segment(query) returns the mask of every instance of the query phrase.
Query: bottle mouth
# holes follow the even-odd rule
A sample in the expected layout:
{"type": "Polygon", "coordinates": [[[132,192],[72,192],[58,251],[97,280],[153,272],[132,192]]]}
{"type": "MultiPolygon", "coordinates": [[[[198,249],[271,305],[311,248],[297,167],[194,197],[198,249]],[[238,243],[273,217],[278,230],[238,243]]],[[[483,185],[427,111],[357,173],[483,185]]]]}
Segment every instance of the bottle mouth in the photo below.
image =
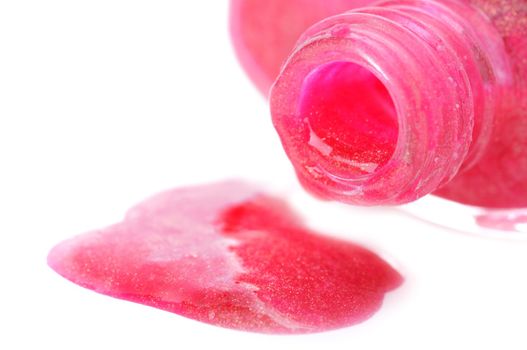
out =
{"type": "Polygon", "coordinates": [[[367,176],[387,164],[393,156],[397,145],[399,130],[396,108],[392,98],[384,84],[367,68],[356,63],[348,61],[332,61],[315,68],[308,74],[302,83],[298,106],[298,114],[309,130],[308,145],[322,157],[318,167],[331,174],[345,176],[346,178],[367,176]]]}
{"type": "Polygon", "coordinates": [[[408,203],[436,190],[457,174],[469,151],[474,121],[473,96],[465,67],[456,50],[446,44],[441,37],[410,16],[389,8],[368,8],[335,16],[317,24],[306,32],[285,64],[271,91],[271,109],[274,125],[301,183],[312,193],[322,198],[360,205],[388,205],[408,203]],[[408,21],[417,26],[405,26],[408,21]]]}

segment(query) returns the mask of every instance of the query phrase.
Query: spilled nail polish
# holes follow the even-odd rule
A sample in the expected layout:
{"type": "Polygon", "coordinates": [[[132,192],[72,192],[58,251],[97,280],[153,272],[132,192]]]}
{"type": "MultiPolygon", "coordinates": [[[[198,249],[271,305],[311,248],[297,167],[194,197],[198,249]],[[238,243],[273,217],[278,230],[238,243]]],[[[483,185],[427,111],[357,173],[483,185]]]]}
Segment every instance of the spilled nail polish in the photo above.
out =
{"type": "Polygon", "coordinates": [[[77,284],[102,294],[151,306],[214,325],[241,330],[266,333],[311,333],[346,327],[366,320],[380,308],[385,294],[402,284],[402,276],[374,253],[355,244],[314,233],[305,227],[284,201],[267,195],[253,186],[234,181],[215,184],[178,189],[159,194],[131,209],[123,221],[107,228],[85,234],[59,244],[49,254],[48,263],[59,274],[77,284]]]}
{"type": "Polygon", "coordinates": [[[486,211],[476,216],[475,217],[475,221],[479,226],[484,228],[509,232],[523,233],[527,233],[527,209],[508,210],[504,210],[486,211]]]}

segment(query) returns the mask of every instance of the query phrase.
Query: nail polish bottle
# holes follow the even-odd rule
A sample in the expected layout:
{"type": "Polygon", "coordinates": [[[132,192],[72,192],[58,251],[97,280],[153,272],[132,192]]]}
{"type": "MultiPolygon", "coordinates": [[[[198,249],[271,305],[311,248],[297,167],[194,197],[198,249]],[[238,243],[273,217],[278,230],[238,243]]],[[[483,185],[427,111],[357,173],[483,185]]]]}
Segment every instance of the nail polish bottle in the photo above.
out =
{"type": "Polygon", "coordinates": [[[527,0],[387,0],[327,18],[305,31],[284,64],[270,94],[271,111],[278,134],[302,184],[319,197],[359,205],[397,205],[411,202],[431,193],[460,203],[489,208],[527,207],[527,0]]]}
{"type": "Polygon", "coordinates": [[[301,34],[311,25],[330,16],[339,14],[352,9],[367,6],[376,0],[230,0],[230,28],[232,40],[238,59],[253,82],[263,95],[268,96],[270,88],[280,71],[280,67],[291,51],[301,34]]]}

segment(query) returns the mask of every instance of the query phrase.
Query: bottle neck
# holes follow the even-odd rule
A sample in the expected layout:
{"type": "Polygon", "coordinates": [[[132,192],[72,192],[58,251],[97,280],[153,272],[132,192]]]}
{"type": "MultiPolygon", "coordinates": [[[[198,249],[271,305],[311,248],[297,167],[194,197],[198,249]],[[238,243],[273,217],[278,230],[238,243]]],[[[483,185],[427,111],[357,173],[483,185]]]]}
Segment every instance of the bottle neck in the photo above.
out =
{"type": "Polygon", "coordinates": [[[459,171],[470,168],[484,153],[492,132],[493,118],[502,87],[509,84],[511,75],[501,37],[482,13],[466,3],[453,0],[385,0],[372,7],[362,8],[329,18],[315,25],[305,33],[285,65],[271,92],[271,106],[273,121],[301,182],[314,193],[324,197],[354,204],[370,205],[407,203],[434,191],[452,179],[459,171]]]}

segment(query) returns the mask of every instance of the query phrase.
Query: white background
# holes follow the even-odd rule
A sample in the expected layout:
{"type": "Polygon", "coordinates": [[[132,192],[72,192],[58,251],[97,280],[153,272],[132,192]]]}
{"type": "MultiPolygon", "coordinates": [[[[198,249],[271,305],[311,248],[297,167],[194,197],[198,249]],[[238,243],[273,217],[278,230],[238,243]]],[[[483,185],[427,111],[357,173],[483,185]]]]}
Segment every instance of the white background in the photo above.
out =
{"type": "Polygon", "coordinates": [[[466,235],[417,221],[397,209],[362,209],[318,202],[304,194],[299,188],[270,123],[266,103],[244,75],[233,54],[227,31],[227,1],[119,1],[115,0],[57,1],[4,0],[0,2],[0,316],[0,349],[195,349],[205,347],[237,349],[527,349],[527,240],[521,237],[466,235]],[[266,336],[216,328],[155,309],[103,296],[83,289],[57,276],[46,264],[46,254],[54,244],[73,235],[116,222],[130,206],[158,191],[178,186],[215,181],[237,176],[270,185],[274,190],[289,194],[294,204],[311,226],[367,245],[389,259],[407,278],[403,287],[390,294],[379,314],[359,326],[327,333],[304,336],[266,336]]]}

